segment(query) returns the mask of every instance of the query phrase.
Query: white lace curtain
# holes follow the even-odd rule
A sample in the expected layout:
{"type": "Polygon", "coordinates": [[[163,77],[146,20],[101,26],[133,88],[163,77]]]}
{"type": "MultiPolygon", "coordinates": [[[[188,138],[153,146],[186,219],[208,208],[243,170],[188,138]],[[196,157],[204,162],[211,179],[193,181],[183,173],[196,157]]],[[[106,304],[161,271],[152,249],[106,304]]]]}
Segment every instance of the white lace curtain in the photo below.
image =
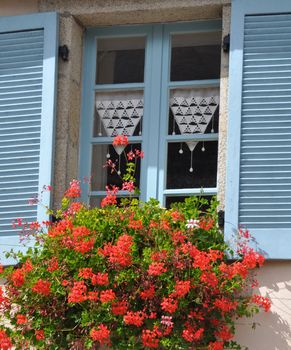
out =
{"type": "MultiPolygon", "coordinates": [[[[214,132],[214,116],[219,104],[219,88],[203,88],[199,89],[190,88],[188,89],[175,89],[171,91],[170,106],[173,116],[173,129],[172,134],[175,134],[175,124],[177,124],[181,134],[193,134],[197,133],[204,134],[210,123],[212,123],[211,132],[214,132]]],[[[197,141],[187,141],[186,143],[191,153],[189,172],[193,172],[193,152],[199,142],[197,141]]],[[[178,153],[183,154],[182,143],[178,153]]],[[[205,152],[204,142],[201,150],[205,152]]]]}
{"type": "Polygon", "coordinates": [[[132,136],[139,124],[139,134],[141,134],[141,125],[143,114],[143,91],[128,91],[124,92],[98,93],[96,100],[96,109],[99,119],[99,136],[103,136],[101,131],[105,129],[106,136],[112,137],[114,136],[121,135],[132,136]]]}

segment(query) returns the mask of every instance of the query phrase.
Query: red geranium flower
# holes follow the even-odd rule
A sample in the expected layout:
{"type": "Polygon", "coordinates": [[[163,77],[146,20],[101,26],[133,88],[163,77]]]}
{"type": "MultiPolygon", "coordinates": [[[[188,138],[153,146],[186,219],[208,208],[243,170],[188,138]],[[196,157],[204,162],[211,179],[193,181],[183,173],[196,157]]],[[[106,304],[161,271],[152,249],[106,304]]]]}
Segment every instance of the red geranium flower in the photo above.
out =
{"type": "Polygon", "coordinates": [[[128,144],[128,137],[123,135],[119,135],[117,136],[113,139],[112,145],[113,144],[115,146],[127,146],[128,144]]]}
{"type": "Polygon", "coordinates": [[[45,280],[39,279],[34,285],[32,288],[33,291],[39,294],[41,294],[45,296],[48,296],[50,294],[51,290],[50,288],[51,284],[50,282],[45,280]]]}
{"type": "Polygon", "coordinates": [[[37,340],[43,340],[45,339],[45,335],[43,330],[35,330],[35,335],[37,340]]]}
{"type": "Polygon", "coordinates": [[[103,344],[104,345],[109,345],[110,341],[110,330],[105,325],[101,324],[99,324],[98,328],[93,328],[90,333],[91,338],[95,341],[98,341],[102,347],[103,344]]]}

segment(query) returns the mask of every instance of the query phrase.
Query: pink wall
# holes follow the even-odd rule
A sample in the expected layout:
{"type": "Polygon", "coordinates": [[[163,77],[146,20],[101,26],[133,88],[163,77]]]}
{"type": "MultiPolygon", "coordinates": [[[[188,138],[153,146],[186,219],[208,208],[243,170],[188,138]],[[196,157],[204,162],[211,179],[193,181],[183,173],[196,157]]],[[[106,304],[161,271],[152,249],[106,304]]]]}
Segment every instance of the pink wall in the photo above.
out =
{"type": "Polygon", "coordinates": [[[257,276],[260,284],[260,291],[263,296],[268,295],[272,301],[271,311],[267,313],[263,312],[258,315],[253,319],[238,320],[238,326],[237,339],[241,344],[249,347],[249,350],[291,350],[291,261],[281,262],[270,261],[266,263],[257,276]],[[259,323],[254,331],[250,328],[253,321],[259,323]]]}

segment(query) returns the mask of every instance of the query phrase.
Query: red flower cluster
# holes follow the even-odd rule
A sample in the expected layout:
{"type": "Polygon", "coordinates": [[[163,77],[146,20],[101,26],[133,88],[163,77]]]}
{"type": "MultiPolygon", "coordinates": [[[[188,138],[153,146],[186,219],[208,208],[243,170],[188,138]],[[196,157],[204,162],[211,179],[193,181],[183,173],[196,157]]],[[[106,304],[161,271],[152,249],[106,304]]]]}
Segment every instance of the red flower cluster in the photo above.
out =
{"type": "Polygon", "coordinates": [[[98,292],[90,291],[89,290],[87,297],[88,300],[93,301],[97,301],[99,297],[99,293],[98,292]]]}
{"type": "Polygon", "coordinates": [[[84,283],[84,281],[80,281],[78,282],[74,282],[74,284],[72,288],[69,293],[68,298],[68,302],[71,303],[79,303],[84,301],[87,300],[87,287],[84,283]]]}
{"type": "Polygon", "coordinates": [[[5,308],[10,305],[9,300],[5,295],[3,290],[1,285],[0,287],[0,311],[3,308],[5,308]]]}
{"type": "Polygon", "coordinates": [[[209,230],[213,227],[214,223],[214,220],[209,218],[202,217],[200,221],[199,222],[199,227],[204,230],[208,231],[209,230]]]}
{"type": "Polygon", "coordinates": [[[173,221],[176,222],[180,221],[184,221],[184,215],[178,211],[176,210],[175,210],[171,212],[170,215],[173,221]]]}
{"type": "Polygon", "coordinates": [[[17,314],[16,317],[16,323],[19,325],[27,324],[27,320],[28,321],[26,316],[22,314],[17,314]]]}
{"type": "Polygon", "coordinates": [[[166,260],[167,258],[168,251],[166,250],[160,250],[162,251],[154,252],[151,254],[151,260],[154,262],[161,262],[166,260]]]}
{"type": "Polygon", "coordinates": [[[17,269],[12,272],[11,277],[10,277],[12,282],[15,287],[21,287],[24,283],[26,274],[30,272],[33,268],[32,264],[30,260],[26,260],[26,261],[22,266],[22,267],[17,269]]]}
{"type": "Polygon", "coordinates": [[[112,313],[115,315],[125,315],[127,312],[128,307],[127,302],[123,301],[119,301],[121,302],[116,302],[111,304],[112,313]]]}
{"type": "Polygon", "coordinates": [[[98,272],[97,274],[93,274],[91,280],[91,281],[93,285],[98,285],[102,286],[103,285],[105,286],[109,284],[109,282],[108,273],[102,273],[98,272]]]}
{"type": "Polygon", "coordinates": [[[24,274],[24,273],[21,269],[17,269],[12,273],[11,278],[11,280],[13,284],[15,287],[19,287],[22,286],[25,281],[24,274]]]}
{"type": "Polygon", "coordinates": [[[35,330],[35,336],[37,340],[45,340],[45,335],[43,330],[35,330]]]}
{"type": "Polygon", "coordinates": [[[91,279],[93,275],[92,268],[82,268],[80,269],[79,270],[78,277],[86,279],[91,279]]]}
{"type": "Polygon", "coordinates": [[[215,306],[219,309],[224,313],[229,312],[233,310],[237,310],[236,309],[238,305],[238,302],[234,302],[226,298],[222,297],[221,299],[216,299],[214,302],[214,306],[215,306]]]}
{"type": "Polygon", "coordinates": [[[110,343],[110,330],[105,325],[101,324],[99,324],[98,328],[93,328],[90,333],[90,335],[93,340],[94,341],[98,341],[102,347],[103,344],[104,345],[109,345],[110,343]]]}
{"type": "Polygon", "coordinates": [[[208,347],[208,350],[223,350],[224,348],[224,342],[218,341],[214,341],[216,342],[211,342],[208,347]]]}
{"type": "Polygon", "coordinates": [[[150,285],[149,288],[144,290],[140,292],[140,296],[143,300],[150,299],[154,298],[155,294],[155,290],[154,285],[150,285]]]}
{"type": "Polygon", "coordinates": [[[130,162],[131,161],[135,158],[141,158],[141,160],[144,156],[144,152],[139,150],[140,149],[136,149],[134,150],[130,150],[127,154],[127,158],[130,162]]]}
{"type": "Polygon", "coordinates": [[[234,335],[227,326],[223,326],[218,330],[220,331],[216,331],[215,334],[216,337],[219,338],[224,341],[228,341],[232,339],[234,335]]]}
{"type": "Polygon", "coordinates": [[[252,299],[252,303],[253,302],[258,305],[264,308],[265,312],[268,312],[270,310],[271,306],[271,302],[269,298],[258,295],[253,295],[252,299]]]}
{"type": "Polygon", "coordinates": [[[112,264],[117,264],[123,267],[130,266],[132,262],[131,252],[131,248],[133,244],[133,240],[132,236],[125,234],[119,237],[116,243],[116,245],[113,245],[109,243],[104,245],[103,249],[99,248],[98,252],[105,257],[108,257],[109,262],[114,263],[112,264]]]}
{"type": "Polygon", "coordinates": [[[122,186],[122,190],[130,192],[133,192],[135,190],[135,186],[133,182],[134,181],[127,181],[123,182],[122,186]]]}
{"type": "Polygon", "coordinates": [[[228,279],[232,279],[234,276],[239,275],[243,278],[246,278],[248,274],[248,270],[246,266],[240,262],[239,261],[229,265],[228,265],[223,262],[220,264],[219,269],[225,276],[228,279]]]}
{"type": "Polygon", "coordinates": [[[79,198],[81,195],[80,181],[78,180],[74,180],[70,182],[70,186],[67,191],[66,191],[64,196],[68,198],[79,198]]]}
{"type": "Polygon", "coordinates": [[[187,323],[185,324],[185,328],[182,333],[182,336],[186,341],[191,342],[197,341],[201,339],[203,335],[204,331],[204,328],[199,328],[198,330],[194,327],[187,323]]]}
{"type": "Polygon", "coordinates": [[[11,340],[8,336],[4,330],[0,329],[0,349],[3,350],[7,350],[11,349],[13,345],[12,344],[11,340]]]}
{"type": "Polygon", "coordinates": [[[136,230],[141,230],[143,227],[142,221],[140,220],[136,220],[130,219],[128,226],[128,228],[130,228],[136,230]]]}
{"type": "Polygon", "coordinates": [[[144,346],[150,348],[158,348],[159,344],[159,338],[161,335],[161,333],[156,326],[155,326],[153,330],[145,329],[142,332],[141,339],[144,346]]]}
{"type": "Polygon", "coordinates": [[[45,296],[48,296],[51,292],[51,288],[50,290],[51,283],[49,281],[45,280],[39,279],[34,285],[32,288],[32,292],[33,291],[36,293],[41,294],[45,296]]]}
{"type": "Polygon", "coordinates": [[[113,301],[116,299],[116,294],[111,290],[113,289],[108,289],[110,290],[105,290],[100,292],[100,299],[101,303],[105,303],[113,301]]]}
{"type": "Polygon", "coordinates": [[[102,199],[101,204],[101,206],[102,208],[106,206],[113,205],[117,204],[117,198],[116,194],[118,193],[119,188],[116,186],[112,186],[111,188],[108,186],[106,186],[106,197],[102,199]]]}
{"type": "Polygon", "coordinates": [[[128,144],[128,137],[123,135],[117,135],[113,140],[112,144],[115,146],[127,146],[128,144]]]}
{"type": "Polygon", "coordinates": [[[171,232],[171,237],[173,241],[174,245],[178,245],[179,243],[183,243],[185,242],[187,238],[185,234],[181,231],[175,231],[171,232]]]}
{"type": "Polygon", "coordinates": [[[150,264],[148,270],[148,274],[152,276],[158,276],[166,272],[167,270],[164,263],[154,262],[150,264]]]}
{"type": "Polygon", "coordinates": [[[170,295],[171,297],[182,298],[186,296],[189,292],[191,288],[191,284],[190,280],[186,280],[188,281],[176,281],[175,287],[175,291],[170,295]]]}
{"type": "Polygon", "coordinates": [[[218,278],[217,278],[215,273],[213,272],[204,271],[201,275],[200,277],[200,281],[204,283],[209,287],[214,288],[216,288],[218,284],[218,278]]]}
{"type": "Polygon", "coordinates": [[[56,257],[54,257],[48,262],[48,267],[47,269],[50,273],[51,272],[58,270],[59,266],[58,261],[56,257]]]}
{"type": "Polygon", "coordinates": [[[82,203],[78,202],[75,202],[71,203],[69,207],[65,213],[63,214],[67,217],[68,216],[73,216],[81,210],[84,206],[82,203]]]}
{"type": "Polygon", "coordinates": [[[125,324],[130,325],[134,325],[138,327],[142,326],[146,315],[145,314],[144,312],[127,312],[123,319],[124,319],[125,324]]]}
{"type": "Polygon", "coordinates": [[[198,248],[193,257],[194,263],[193,261],[193,266],[194,268],[198,268],[202,271],[208,270],[211,269],[211,264],[210,266],[211,260],[207,253],[205,252],[198,251],[198,248]]]}
{"type": "Polygon", "coordinates": [[[162,309],[167,312],[172,313],[173,313],[177,310],[178,306],[178,301],[170,297],[171,298],[163,298],[161,305],[162,309]]]}
{"type": "Polygon", "coordinates": [[[68,219],[64,219],[58,222],[49,229],[48,234],[49,236],[54,238],[60,236],[65,236],[69,234],[73,228],[73,223],[68,219]]]}
{"type": "Polygon", "coordinates": [[[262,266],[265,260],[265,258],[260,254],[254,251],[251,251],[244,255],[242,263],[244,265],[249,269],[253,269],[257,267],[258,266],[262,266]]]}
{"type": "Polygon", "coordinates": [[[95,240],[92,236],[92,234],[90,230],[84,226],[81,226],[74,228],[71,235],[67,235],[67,236],[63,238],[62,242],[66,247],[74,250],[83,254],[84,254],[92,250],[94,246],[95,240]]]}

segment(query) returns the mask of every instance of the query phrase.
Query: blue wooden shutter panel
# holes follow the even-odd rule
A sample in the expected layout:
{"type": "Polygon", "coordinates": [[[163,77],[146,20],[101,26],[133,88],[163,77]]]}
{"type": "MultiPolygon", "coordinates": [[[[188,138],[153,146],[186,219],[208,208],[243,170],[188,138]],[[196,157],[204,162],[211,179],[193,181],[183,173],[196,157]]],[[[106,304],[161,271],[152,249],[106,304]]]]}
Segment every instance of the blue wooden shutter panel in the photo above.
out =
{"type": "Polygon", "coordinates": [[[267,258],[280,259],[291,259],[291,99],[291,1],[282,1],[276,2],[269,0],[234,0],[232,6],[232,21],[230,69],[229,149],[226,212],[226,235],[229,239],[235,226],[239,225],[250,229],[257,242],[256,248],[264,252],[267,258]],[[235,157],[230,156],[235,153],[235,157]]]}
{"type": "MultiPolygon", "coordinates": [[[[56,56],[57,50],[57,17],[55,13],[45,13],[32,15],[12,17],[0,17],[0,261],[6,265],[14,262],[5,258],[4,251],[8,251],[12,248],[16,250],[23,250],[19,243],[18,230],[12,227],[12,222],[16,217],[29,222],[46,219],[46,213],[44,207],[36,205],[31,205],[27,202],[39,193],[43,185],[51,184],[52,162],[53,122],[54,118],[56,56]]],[[[44,205],[49,205],[50,197],[49,193],[45,193],[42,201],[44,205]]]]}

